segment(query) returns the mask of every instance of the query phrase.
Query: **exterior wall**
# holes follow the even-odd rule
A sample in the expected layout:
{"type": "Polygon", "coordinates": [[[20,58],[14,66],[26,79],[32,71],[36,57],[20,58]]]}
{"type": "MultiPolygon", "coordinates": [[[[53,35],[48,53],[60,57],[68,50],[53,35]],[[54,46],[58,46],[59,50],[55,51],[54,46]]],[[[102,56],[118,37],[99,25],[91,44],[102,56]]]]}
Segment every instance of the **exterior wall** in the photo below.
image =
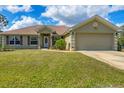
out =
{"type": "Polygon", "coordinates": [[[23,36],[22,39],[23,43],[22,41],[22,45],[27,46],[28,46],[28,36],[23,36]]]}
{"type": "Polygon", "coordinates": [[[40,36],[40,45],[42,49],[44,45],[43,41],[44,42],[43,38],[44,38],[43,34],[42,33],[40,36]]]}
{"type": "Polygon", "coordinates": [[[67,34],[64,38],[66,43],[66,50],[70,50],[71,44],[71,34],[67,34]]]}
{"type": "Polygon", "coordinates": [[[7,44],[6,43],[6,36],[2,36],[2,43],[3,41],[2,45],[3,43],[6,47],[7,44]]]}
{"type": "Polygon", "coordinates": [[[22,45],[11,45],[7,44],[6,39],[7,36],[3,36],[4,42],[4,47],[10,48],[23,49],[34,49],[38,48],[38,45],[28,45],[28,36],[23,35],[22,38],[22,42],[23,40],[22,45]]]}
{"type": "Polygon", "coordinates": [[[114,41],[113,50],[117,50],[118,49],[118,45],[117,41],[118,43],[118,38],[115,32],[113,35],[114,39],[114,41]]]}
{"type": "Polygon", "coordinates": [[[6,37],[2,35],[0,36],[1,38],[1,43],[3,49],[6,45],[6,37]]]}
{"type": "Polygon", "coordinates": [[[69,33],[71,34],[71,39],[70,50],[72,51],[76,50],[76,33],[74,32],[69,33]]]}

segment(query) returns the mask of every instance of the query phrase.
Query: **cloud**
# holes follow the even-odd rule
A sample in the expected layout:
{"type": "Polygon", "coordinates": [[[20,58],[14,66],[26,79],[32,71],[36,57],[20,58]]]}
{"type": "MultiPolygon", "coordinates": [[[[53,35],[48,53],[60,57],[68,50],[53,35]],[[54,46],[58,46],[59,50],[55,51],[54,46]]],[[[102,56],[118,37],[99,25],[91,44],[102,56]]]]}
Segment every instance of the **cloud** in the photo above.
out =
{"type": "Polygon", "coordinates": [[[8,6],[0,6],[0,11],[5,10],[6,10],[12,13],[23,12],[31,12],[33,10],[31,6],[29,5],[18,6],[16,5],[10,5],[8,6]]]}
{"type": "Polygon", "coordinates": [[[123,26],[124,26],[124,23],[117,23],[116,25],[120,27],[123,26]]]}
{"type": "Polygon", "coordinates": [[[120,10],[124,10],[124,5],[113,5],[110,10],[110,12],[115,12],[120,10]]]}
{"type": "Polygon", "coordinates": [[[40,15],[43,16],[48,17],[53,19],[59,22],[58,24],[61,25],[59,24],[64,24],[70,26],[74,25],[85,20],[90,17],[94,15],[99,15],[109,20],[108,18],[108,14],[116,11],[123,10],[124,10],[124,6],[112,6],[102,5],[100,6],[96,5],[96,6],[94,5],[90,6],[90,5],[88,6],[84,5],[86,6],[82,5],[84,6],[47,6],[46,11],[40,15]]]}
{"type": "Polygon", "coordinates": [[[41,14],[43,16],[50,17],[57,21],[59,21],[59,24],[66,24],[70,25],[78,22],[83,20],[83,16],[87,17],[84,15],[86,15],[85,10],[81,9],[86,7],[84,6],[47,6],[46,12],[41,14]]]}
{"type": "Polygon", "coordinates": [[[0,5],[0,11],[1,11],[6,8],[5,7],[4,5],[0,5]]]}
{"type": "Polygon", "coordinates": [[[13,21],[12,23],[14,24],[7,30],[9,30],[17,29],[29,26],[38,25],[42,24],[42,22],[38,20],[36,20],[36,19],[29,16],[21,16],[21,19],[17,21],[13,21]]]}

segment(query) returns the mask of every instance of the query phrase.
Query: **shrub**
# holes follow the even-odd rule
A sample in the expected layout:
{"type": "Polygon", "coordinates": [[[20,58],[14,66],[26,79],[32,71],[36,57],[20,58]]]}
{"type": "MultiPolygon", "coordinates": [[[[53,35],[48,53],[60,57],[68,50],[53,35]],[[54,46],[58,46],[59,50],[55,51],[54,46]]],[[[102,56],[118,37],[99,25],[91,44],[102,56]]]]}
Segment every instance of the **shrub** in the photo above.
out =
{"type": "Polygon", "coordinates": [[[117,50],[120,51],[122,50],[121,46],[119,41],[118,40],[118,45],[117,50]]]}
{"type": "Polygon", "coordinates": [[[6,47],[5,45],[3,49],[1,43],[0,45],[0,52],[5,51],[14,51],[14,48],[6,45],[6,47]]]}
{"type": "Polygon", "coordinates": [[[0,43],[0,51],[2,51],[2,45],[0,43]]]}
{"type": "Polygon", "coordinates": [[[56,49],[64,50],[66,46],[65,40],[63,39],[58,39],[57,41],[56,39],[55,46],[56,49]]]}

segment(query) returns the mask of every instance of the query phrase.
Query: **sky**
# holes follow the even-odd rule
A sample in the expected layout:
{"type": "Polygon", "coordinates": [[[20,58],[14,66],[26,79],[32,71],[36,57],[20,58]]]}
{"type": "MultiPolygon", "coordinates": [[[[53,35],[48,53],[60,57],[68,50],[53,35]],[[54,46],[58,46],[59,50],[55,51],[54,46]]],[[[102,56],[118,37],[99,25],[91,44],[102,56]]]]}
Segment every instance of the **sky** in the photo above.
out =
{"type": "Polygon", "coordinates": [[[69,5],[65,6],[59,5],[43,6],[39,5],[9,5],[7,6],[0,6],[0,14],[4,15],[7,19],[9,22],[7,27],[2,29],[5,31],[22,28],[29,26],[38,25],[63,25],[70,26],[70,27],[82,22],[95,15],[98,15],[104,18],[109,21],[118,26],[124,25],[124,6],[120,5],[116,6],[118,5],[111,6],[113,5],[86,5],[78,6],[80,5],[75,6],[69,5]]]}

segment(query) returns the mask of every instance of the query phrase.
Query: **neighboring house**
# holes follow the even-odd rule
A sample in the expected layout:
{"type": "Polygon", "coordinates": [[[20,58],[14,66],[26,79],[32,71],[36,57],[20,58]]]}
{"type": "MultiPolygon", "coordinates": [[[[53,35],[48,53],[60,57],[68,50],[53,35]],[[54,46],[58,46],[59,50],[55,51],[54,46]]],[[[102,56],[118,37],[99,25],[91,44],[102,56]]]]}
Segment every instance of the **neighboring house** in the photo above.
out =
{"type": "MultiPolygon", "coordinates": [[[[119,38],[124,38],[124,26],[122,26],[120,27],[119,38]]],[[[122,48],[124,48],[124,44],[123,43],[122,48]]]]}
{"type": "Polygon", "coordinates": [[[118,29],[118,27],[112,24],[106,20],[96,15],[85,21],[77,25],[70,28],[66,26],[46,26],[40,25],[23,28],[21,29],[4,32],[1,33],[2,37],[2,44],[4,45],[11,46],[17,48],[49,48],[53,46],[54,45],[57,38],[64,38],[66,42],[66,49],[69,50],[117,50],[117,43],[116,32],[118,29]]]}
{"type": "Polygon", "coordinates": [[[124,26],[121,26],[120,28],[121,30],[120,35],[123,36],[124,36],[124,26]]]}

